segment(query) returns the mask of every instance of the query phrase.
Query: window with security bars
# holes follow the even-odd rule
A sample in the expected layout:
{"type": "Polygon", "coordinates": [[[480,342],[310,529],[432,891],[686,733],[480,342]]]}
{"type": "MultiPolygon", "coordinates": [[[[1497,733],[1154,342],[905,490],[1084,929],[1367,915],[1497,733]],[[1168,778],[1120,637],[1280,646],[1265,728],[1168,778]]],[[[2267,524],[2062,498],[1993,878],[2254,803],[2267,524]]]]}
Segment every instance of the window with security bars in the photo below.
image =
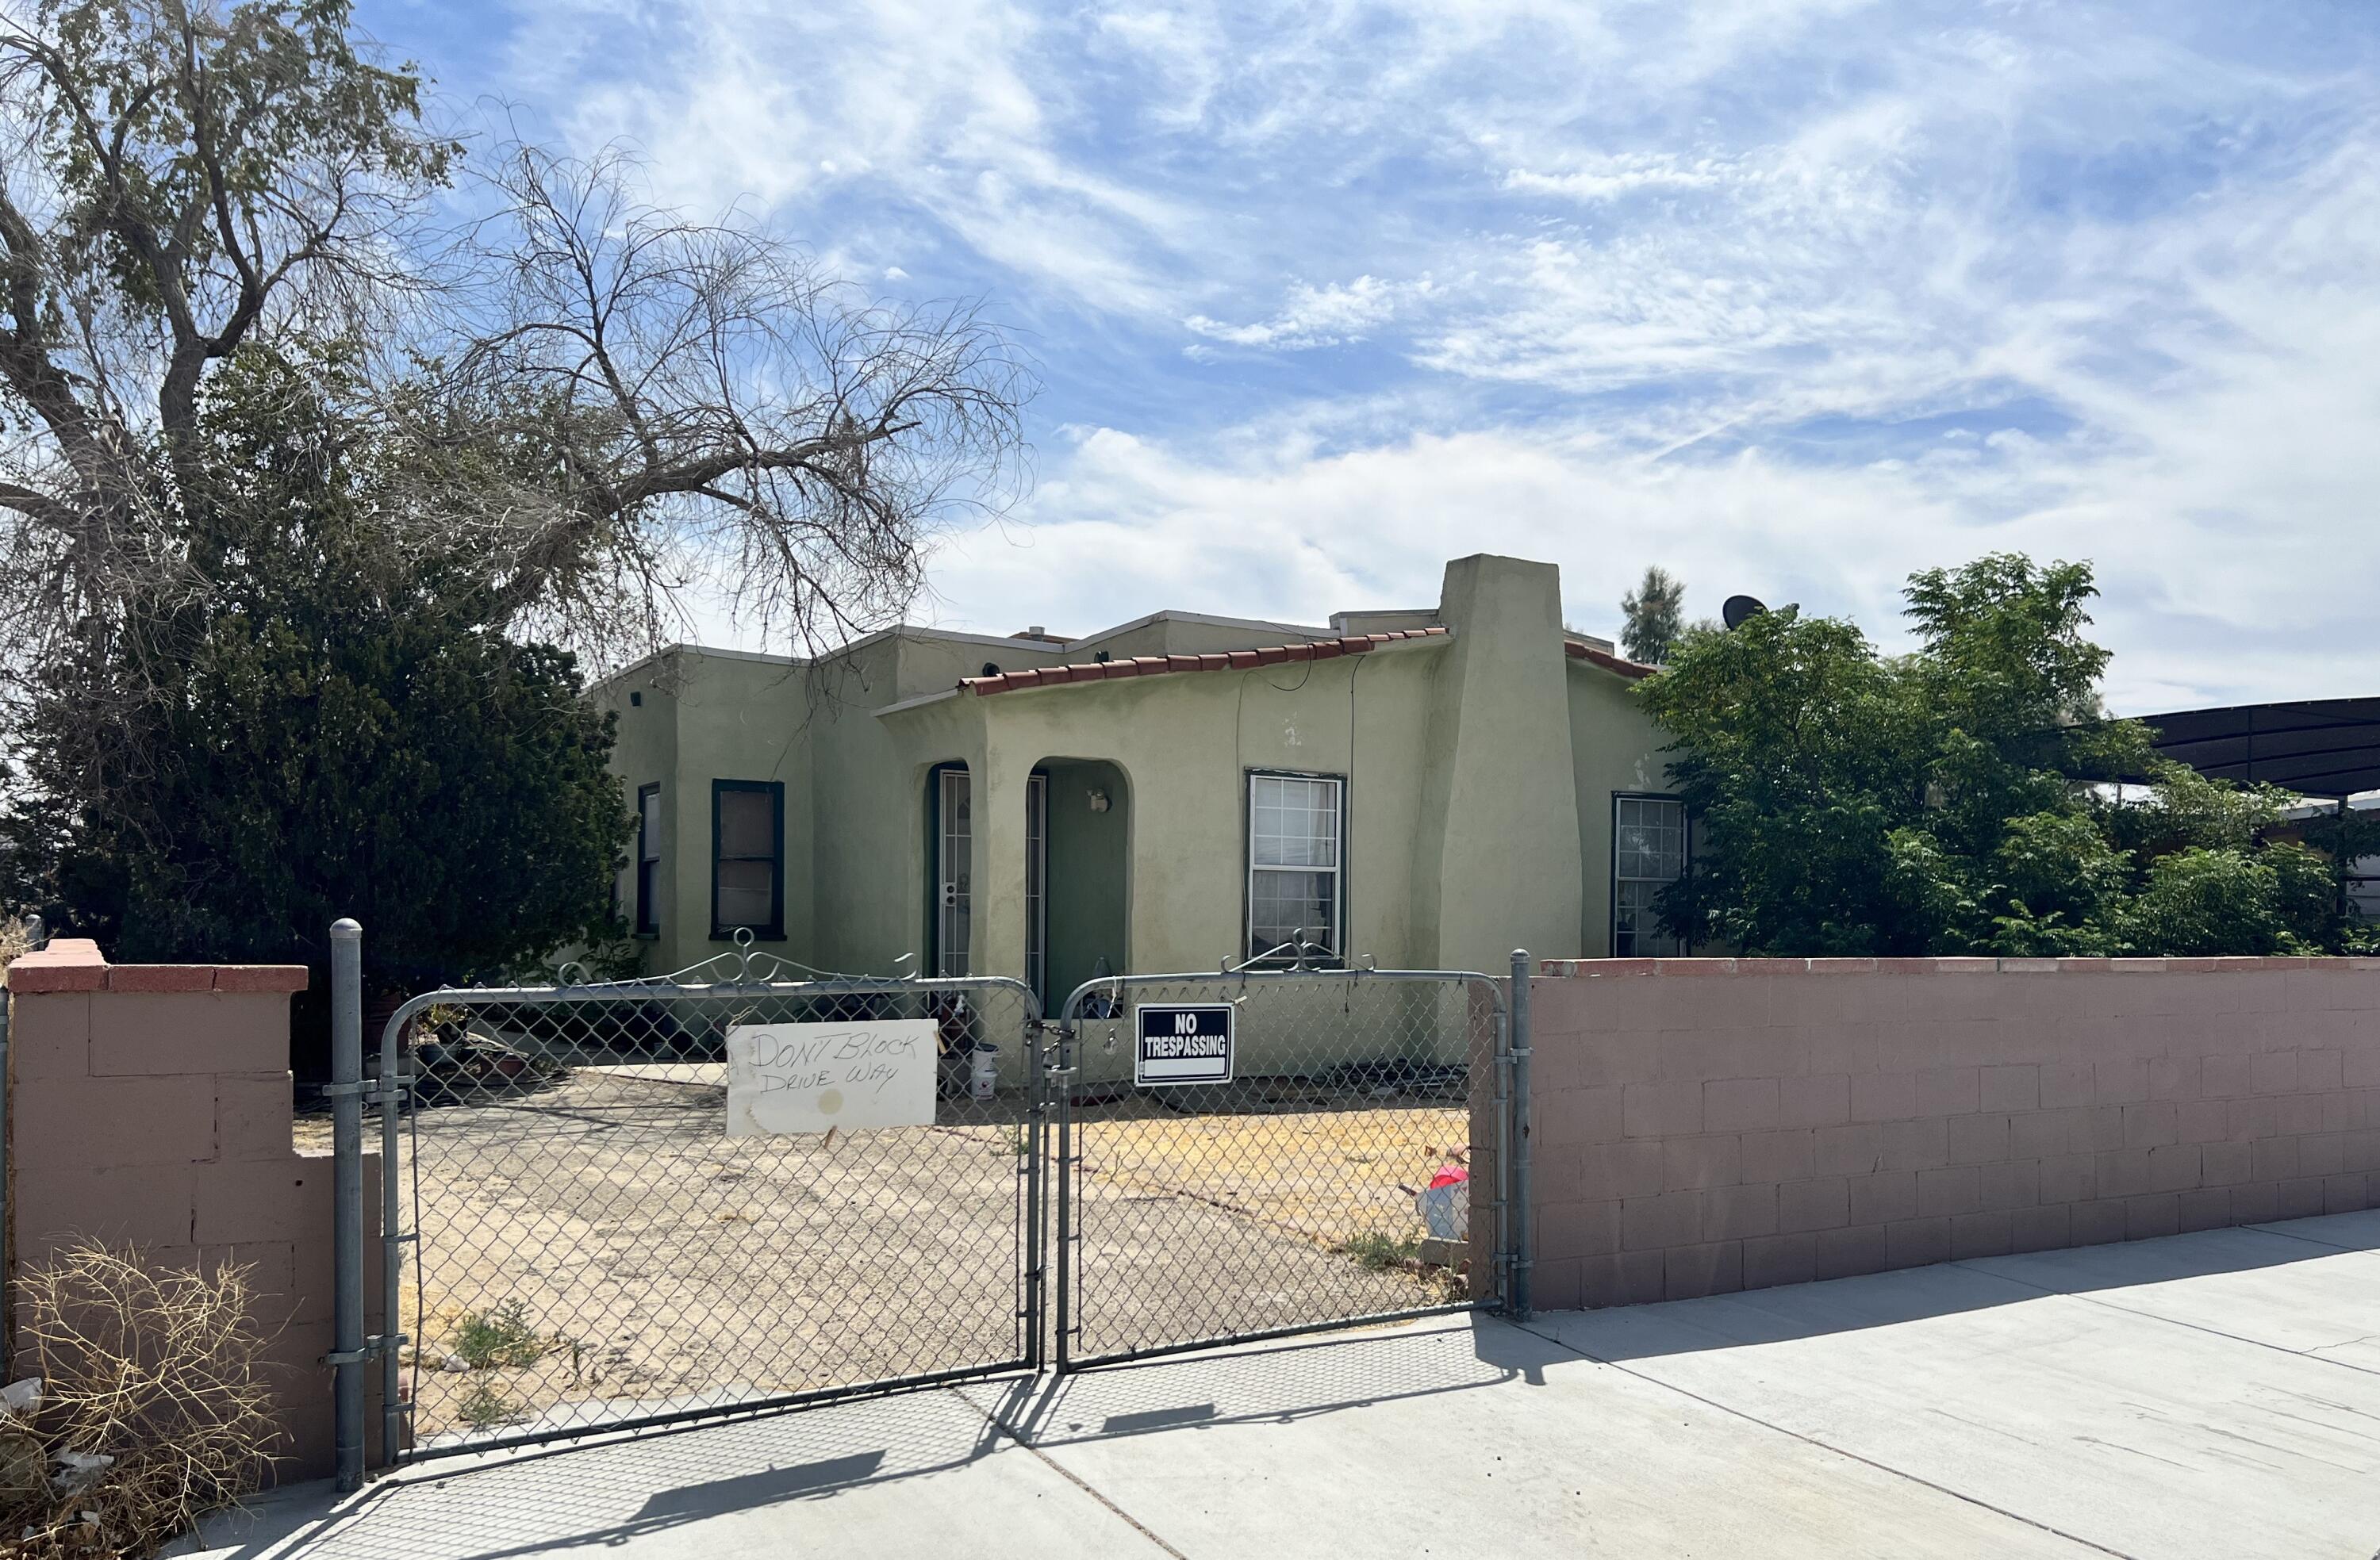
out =
{"type": "Polygon", "coordinates": [[[641,786],[638,793],[638,839],[634,894],[634,930],[639,935],[653,935],[659,931],[658,892],[661,857],[661,786],[657,783],[641,786]]]}
{"type": "Polygon", "coordinates": [[[1337,957],[1341,952],[1342,854],[1342,831],[1343,782],[1339,779],[1250,773],[1249,781],[1249,952],[1254,957],[1301,937],[1309,948],[1337,957]]]}
{"type": "Polygon", "coordinates": [[[715,780],[713,784],[713,899],[711,937],[727,938],[739,930],[749,930],[756,938],[783,938],[783,786],[781,782],[715,780]]]}
{"type": "Polygon", "coordinates": [[[1687,951],[1679,938],[1663,933],[1655,902],[1661,890],[1684,874],[1687,851],[1687,825],[1682,803],[1671,798],[1620,796],[1614,797],[1612,954],[1616,957],[1676,957],[1687,951]]]}
{"type": "Polygon", "coordinates": [[[970,773],[963,767],[949,766],[934,771],[936,798],[936,893],[934,973],[938,977],[953,978],[968,975],[971,952],[971,897],[972,807],[970,773]]]}

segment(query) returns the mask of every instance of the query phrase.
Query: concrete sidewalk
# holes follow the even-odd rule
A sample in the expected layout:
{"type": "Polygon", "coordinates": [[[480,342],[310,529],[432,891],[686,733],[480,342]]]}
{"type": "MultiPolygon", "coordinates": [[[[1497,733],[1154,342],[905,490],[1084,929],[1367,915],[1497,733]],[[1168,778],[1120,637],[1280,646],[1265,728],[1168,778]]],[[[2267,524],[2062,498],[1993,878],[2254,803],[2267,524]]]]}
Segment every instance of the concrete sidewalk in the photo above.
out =
{"type": "Polygon", "coordinates": [[[930,1392],[573,1449],[425,1466],[335,1506],[321,1488],[300,1489],[209,1530],[213,1560],[492,1560],[599,1547],[640,1560],[799,1555],[933,1557],[1474,1555],[2065,1555],[2372,1558],[2380,1547],[2380,1212],[1929,1268],[1672,1304],[1544,1315],[1525,1326],[1463,1318],[1101,1371],[1062,1380],[930,1392]]]}

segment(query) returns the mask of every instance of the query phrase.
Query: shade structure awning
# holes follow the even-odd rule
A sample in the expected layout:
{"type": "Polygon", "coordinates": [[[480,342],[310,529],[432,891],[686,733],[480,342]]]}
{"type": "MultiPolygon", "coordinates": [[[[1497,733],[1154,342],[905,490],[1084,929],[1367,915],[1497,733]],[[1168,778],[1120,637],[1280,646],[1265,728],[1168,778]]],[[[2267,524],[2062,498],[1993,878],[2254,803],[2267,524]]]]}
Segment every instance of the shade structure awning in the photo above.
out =
{"type": "Polygon", "coordinates": [[[2175,712],[2139,718],[2156,733],[2155,746],[2160,754],[2215,779],[2270,783],[2306,796],[2336,798],[2380,790],[2380,697],[2268,703],[2175,712]]]}

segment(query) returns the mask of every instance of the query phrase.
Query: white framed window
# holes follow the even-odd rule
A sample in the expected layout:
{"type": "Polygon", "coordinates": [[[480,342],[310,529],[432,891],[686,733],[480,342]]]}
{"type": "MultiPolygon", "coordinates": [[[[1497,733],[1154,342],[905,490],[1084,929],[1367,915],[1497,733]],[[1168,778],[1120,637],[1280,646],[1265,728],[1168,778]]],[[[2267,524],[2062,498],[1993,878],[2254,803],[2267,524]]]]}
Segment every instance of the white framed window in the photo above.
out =
{"type": "Polygon", "coordinates": [[[1343,914],[1342,780],[1337,778],[1281,775],[1251,771],[1248,780],[1248,952],[1255,957],[1302,937],[1307,949],[1340,957],[1343,914]]]}
{"type": "Polygon", "coordinates": [[[1674,798],[1620,794],[1614,796],[1612,851],[1612,953],[1614,957],[1676,957],[1686,951],[1679,938],[1663,934],[1655,902],[1661,890],[1684,874],[1687,852],[1687,825],[1682,803],[1674,798]]]}

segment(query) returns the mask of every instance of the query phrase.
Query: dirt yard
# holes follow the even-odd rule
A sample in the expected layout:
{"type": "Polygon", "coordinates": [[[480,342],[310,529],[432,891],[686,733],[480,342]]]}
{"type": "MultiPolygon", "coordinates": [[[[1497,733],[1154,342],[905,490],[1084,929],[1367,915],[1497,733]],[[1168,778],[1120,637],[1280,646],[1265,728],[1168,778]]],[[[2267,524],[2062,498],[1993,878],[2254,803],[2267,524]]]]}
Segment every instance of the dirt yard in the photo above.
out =
{"type": "MultiPolygon", "coordinates": [[[[633,1415],[1005,1361],[1023,1354],[1020,1272],[1026,1130],[1014,1102],[943,1100],[939,1126],[815,1137],[725,1138],[723,1085],[715,1064],[581,1067],[542,1085],[421,1108],[407,1125],[421,1239],[419,1279],[408,1270],[402,1291],[418,1437],[424,1441],[548,1425],[593,1425],[633,1415]]],[[[1459,1280],[1413,1261],[1418,1228],[1410,1191],[1463,1155],[1467,1119],[1459,1101],[1322,1097],[1309,1088],[1244,1086],[1223,1114],[1177,1114],[1137,1098],[1075,1110],[1077,1351],[1089,1355],[1433,1304],[1458,1295],[1459,1280]]]]}

